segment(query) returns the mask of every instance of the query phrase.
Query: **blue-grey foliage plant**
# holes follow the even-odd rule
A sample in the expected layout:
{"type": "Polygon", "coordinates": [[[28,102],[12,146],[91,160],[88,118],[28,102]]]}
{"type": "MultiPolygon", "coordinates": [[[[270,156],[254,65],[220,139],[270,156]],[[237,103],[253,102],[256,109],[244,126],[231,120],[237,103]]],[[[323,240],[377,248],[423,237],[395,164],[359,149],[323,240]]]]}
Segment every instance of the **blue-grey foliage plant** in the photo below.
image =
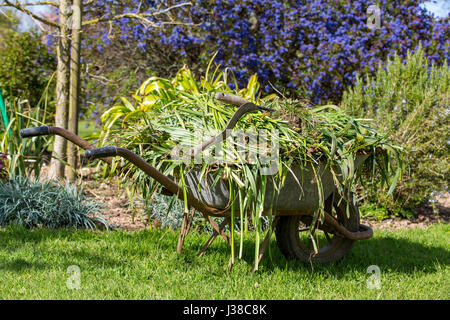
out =
{"type": "Polygon", "coordinates": [[[11,224],[20,225],[28,228],[45,227],[52,229],[61,228],[84,228],[95,230],[98,226],[102,226],[108,229],[109,225],[107,221],[99,215],[101,208],[99,203],[88,201],[83,194],[82,190],[78,190],[76,186],[68,183],[64,186],[58,183],[33,181],[27,178],[18,176],[13,179],[5,183],[0,182],[0,226],[4,227],[11,224]]]}

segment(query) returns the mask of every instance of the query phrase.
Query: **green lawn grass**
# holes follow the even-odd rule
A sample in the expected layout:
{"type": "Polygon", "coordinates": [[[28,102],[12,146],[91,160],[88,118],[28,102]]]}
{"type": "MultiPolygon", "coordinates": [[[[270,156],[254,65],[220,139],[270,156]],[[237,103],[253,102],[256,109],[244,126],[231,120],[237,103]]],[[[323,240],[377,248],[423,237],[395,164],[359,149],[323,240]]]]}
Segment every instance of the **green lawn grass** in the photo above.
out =
{"type": "Polygon", "coordinates": [[[356,243],[351,253],[340,263],[314,267],[294,261],[287,261],[278,250],[274,238],[271,244],[271,260],[268,254],[263,260],[258,273],[254,274],[250,272],[253,259],[253,242],[250,236],[245,242],[246,254],[229,275],[226,269],[230,251],[223,239],[218,239],[201,259],[195,255],[209,236],[196,233],[189,234],[182,255],[176,254],[177,233],[165,230],[156,230],[133,232],[99,232],[64,230],[51,231],[44,229],[30,231],[16,227],[9,227],[0,231],[0,299],[7,299],[450,299],[450,254],[449,250],[450,228],[449,224],[437,224],[425,230],[417,229],[394,231],[375,231],[374,238],[356,243]],[[381,286],[380,290],[367,288],[367,281],[373,274],[366,271],[371,264],[379,266],[381,273],[381,286]],[[77,265],[81,272],[80,286],[78,290],[69,289],[66,283],[74,275],[67,272],[68,266],[77,265]]]}

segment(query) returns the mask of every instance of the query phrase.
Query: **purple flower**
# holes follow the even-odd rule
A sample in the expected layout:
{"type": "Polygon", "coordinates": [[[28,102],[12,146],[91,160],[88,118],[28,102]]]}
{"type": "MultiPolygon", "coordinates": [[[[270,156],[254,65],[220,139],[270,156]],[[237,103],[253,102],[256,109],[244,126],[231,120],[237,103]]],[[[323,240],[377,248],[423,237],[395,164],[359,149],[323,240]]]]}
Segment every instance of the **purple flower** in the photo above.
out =
{"type": "MultiPolygon", "coordinates": [[[[450,59],[448,45],[450,25],[443,20],[437,20],[420,7],[421,1],[382,0],[377,2],[383,18],[380,29],[372,30],[368,28],[366,11],[371,2],[356,0],[351,2],[316,0],[297,1],[229,0],[192,0],[192,6],[170,12],[179,21],[195,24],[193,26],[173,25],[149,32],[145,27],[127,18],[117,21],[121,32],[120,39],[124,41],[136,40],[141,49],[146,50],[150,41],[158,41],[180,56],[190,52],[200,53],[198,59],[211,56],[211,52],[219,51],[215,62],[234,71],[239,86],[245,86],[250,76],[257,72],[263,91],[269,92],[273,89],[269,82],[293,95],[306,90],[314,103],[321,103],[329,100],[338,103],[344,90],[356,83],[356,76],[364,77],[375,73],[380,63],[385,64],[387,59],[397,54],[404,60],[408,50],[414,50],[421,42],[428,59],[437,64],[444,63],[445,59],[450,59]]],[[[93,6],[106,14],[116,11],[116,1],[95,1],[93,6]]],[[[152,13],[163,2],[144,1],[142,8],[152,13]]],[[[129,12],[135,12],[141,1],[133,0],[127,6],[129,12]]],[[[159,20],[155,17],[153,22],[159,24],[159,20]]],[[[99,45],[98,51],[102,52],[103,47],[99,45]]],[[[103,45],[109,45],[106,40],[103,45]]]]}

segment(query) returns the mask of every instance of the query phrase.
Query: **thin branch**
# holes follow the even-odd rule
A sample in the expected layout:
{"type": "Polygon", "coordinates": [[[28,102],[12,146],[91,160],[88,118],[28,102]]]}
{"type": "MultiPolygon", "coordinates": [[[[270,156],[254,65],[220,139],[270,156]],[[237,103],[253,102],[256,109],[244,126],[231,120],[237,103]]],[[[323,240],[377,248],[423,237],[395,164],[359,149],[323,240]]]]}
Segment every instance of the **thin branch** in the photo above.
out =
{"type": "Polygon", "coordinates": [[[102,22],[106,22],[110,21],[117,20],[124,18],[129,18],[141,20],[145,23],[147,24],[154,25],[154,23],[147,19],[141,14],[128,13],[124,13],[124,14],[117,15],[109,17],[99,18],[94,19],[83,22],[83,26],[89,25],[102,22]]]}
{"type": "Polygon", "coordinates": [[[97,23],[110,21],[124,18],[128,18],[140,20],[145,24],[149,25],[153,27],[158,27],[162,25],[169,24],[181,24],[183,23],[168,22],[164,22],[160,24],[156,24],[148,19],[147,18],[156,16],[167,13],[172,10],[176,8],[192,5],[190,2],[186,2],[169,7],[163,10],[151,13],[126,13],[108,17],[102,17],[86,21],[83,24],[83,26],[97,23]]]}
{"type": "Polygon", "coordinates": [[[59,28],[58,24],[52,21],[43,18],[35,14],[22,5],[22,4],[17,1],[15,3],[11,3],[9,0],[4,0],[5,4],[5,6],[13,7],[18,10],[28,15],[33,19],[52,27],[59,28]]]}

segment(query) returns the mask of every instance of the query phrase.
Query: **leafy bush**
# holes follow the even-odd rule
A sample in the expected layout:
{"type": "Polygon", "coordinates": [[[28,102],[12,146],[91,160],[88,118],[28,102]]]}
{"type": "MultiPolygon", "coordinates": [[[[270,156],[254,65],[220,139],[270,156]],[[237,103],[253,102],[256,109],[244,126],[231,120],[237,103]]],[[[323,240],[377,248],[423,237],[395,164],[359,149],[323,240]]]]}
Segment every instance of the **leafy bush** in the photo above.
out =
{"type": "Polygon", "coordinates": [[[5,159],[6,161],[7,159],[7,155],[0,152],[0,182],[5,181],[6,181],[8,177],[8,173],[6,169],[5,159]]]}
{"type": "MultiPolygon", "coordinates": [[[[152,200],[149,204],[146,212],[149,216],[150,219],[158,221],[162,227],[173,229],[175,230],[180,228],[182,224],[184,205],[182,201],[175,197],[172,197],[159,194],[155,194],[152,200]]],[[[213,230],[210,224],[202,217],[200,213],[195,212],[192,222],[191,228],[201,232],[212,232],[213,230]]],[[[269,217],[261,217],[261,231],[267,230],[270,225],[269,217]]],[[[241,230],[241,223],[239,219],[236,219],[234,226],[235,230],[241,230]]],[[[219,224],[221,219],[212,217],[212,220],[219,224]]],[[[251,221],[247,220],[244,224],[246,225],[251,227],[251,221]]],[[[224,226],[224,230],[229,230],[228,226],[224,226]]]]}
{"type": "Polygon", "coordinates": [[[96,224],[100,224],[108,228],[108,223],[101,217],[97,215],[100,210],[100,204],[86,201],[81,191],[78,190],[76,186],[68,184],[61,186],[55,183],[49,182],[42,183],[21,177],[18,177],[5,183],[0,183],[0,226],[5,226],[11,224],[17,224],[29,228],[40,227],[57,228],[68,227],[96,229],[96,224]]]}
{"type": "MultiPolygon", "coordinates": [[[[160,223],[162,227],[173,229],[175,230],[180,228],[182,224],[184,205],[178,198],[159,194],[155,194],[152,200],[148,205],[147,212],[149,218],[160,223]]],[[[208,232],[212,231],[212,228],[200,214],[196,212],[193,217],[192,224],[192,228],[202,232],[208,232]]]]}
{"type": "MultiPolygon", "coordinates": [[[[392,198],[387,199],[378,193],[368,199],[388,208],[392,212],[400,212],[401,208],[411,208],[433,198],[440,191],[448,190],[450,179],[449,144],[450,126],[450,73],[447,61],[441,66],[428,67],[430,62],[424,55],[424,51],[420,49],[413,54],[409,52],[405,64],[398,55],[384,69],[380,66],[375,77],[358,78],[356,86],[345,93],[343,99],[342,106],[355,116],[373,119],[380,132],[388,134],[410,153],[404,159],[406,167],[392,198]]],[[[368,179],[362,183],[364,189],[368,190],[374,187],[379,188],[379,181],[368,179]]]]}
{"type": "Polygon", "coordinates": [[[307,95],[316,103],[323,103],[330,100],[338,104],[346,87],[355,84],[357,75],[374,74],[379,63],[385,61],[396,53],[405,58],[408,49],[415,49],[423,40],[424,50],[430,61],[442,63],[449,55],[449,23],[436,20],[421,7],[422,0],[407,1],[403,0],[367,2],[363,0],[353,1],[334,1],[312,0],[305,1],[219,0],[213,2],[208,0],[195,0],[186,15],[186,20],[195,23],[196,27],[184,28],[182,25],[164,29],[169,33],[159,31],[161,42],[171,47],[184,57],[193,52],[197,58],[199,51],[207,55],[208,50],[219,51],[215,61],[226,67],[230,67],[235,74],[240,86],[244,86],[246,81],[253,73],[257,73],[265,91],[271,91],[270,82],[280,89],[307,95]],[[381,10],[381,24],[379,29],[370,29],[367,25],[368,17],[366,13],[370,4],[377,4],[381,10]]]}

